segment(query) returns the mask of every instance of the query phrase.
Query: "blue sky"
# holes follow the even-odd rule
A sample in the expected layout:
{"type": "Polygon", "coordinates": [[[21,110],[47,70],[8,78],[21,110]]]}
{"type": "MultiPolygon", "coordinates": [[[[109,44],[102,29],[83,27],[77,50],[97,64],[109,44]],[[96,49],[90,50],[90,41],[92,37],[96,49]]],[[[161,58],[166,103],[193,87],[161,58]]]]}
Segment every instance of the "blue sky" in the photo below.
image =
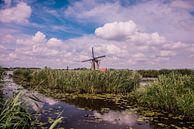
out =
{"type": "Polygon", "coordinates": [[[80,61],[90,58],[91,54],[90,50],[93,46],[95,49],[96,55],[105,54],[107,57],[101,60],[101,67],[116,68],[145,69],[178,68],[194,68],[194,0],[176,0],[172,1],[168,0],[109,0],[105,1],[101,0],[51,0],[47,1],[43,0],[0,0],[0,7],[0,65],[8,67],[18,66],[31,67],[41,67],[48,66],[54,68],[65,68],[67,65],[73,68],[78,67],[90,67],[90,63],[80,63],[80,61]]]}

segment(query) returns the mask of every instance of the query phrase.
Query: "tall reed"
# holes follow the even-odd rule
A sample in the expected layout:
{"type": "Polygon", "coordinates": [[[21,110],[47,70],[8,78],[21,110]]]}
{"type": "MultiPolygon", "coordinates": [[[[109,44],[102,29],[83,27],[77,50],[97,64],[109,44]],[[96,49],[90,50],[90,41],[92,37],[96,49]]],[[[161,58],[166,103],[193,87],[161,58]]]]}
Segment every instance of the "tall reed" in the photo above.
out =
{"type": "Polygon", "coordinates": [[[2,79],[2,75],[3,75],[4,70],[0,65],[0,81],[2,79]]]}
{"type": "Polygon", "coordinates": [[[68,92],[89,93],[125,93],[129,92],[136,87],[138,87],[140,79],[140,75],[138,73],[126,70],[116,71],[112,71],[104,72],[87,70],[81,71],[83,70],[78,70],[76,71],[72,70],[66,71],[68,70],[63,70],[41,69],[43,70],[39,70],[32,72],[31,73],[31,74],[26,75],[27,71],[23,73],[22,74],[17,71],[15,72],[15,76],[21,81],[26,80],[28,76],[30,78],[28,81],[31,88],[46,89],[44,88],[53,89],[58,89],[63,92],[68,92]]]}
{"type": "Polygon", "coordinates": [[[19,94],[12,98],[11,98],[4,102],[0,101],[4,104],[0,107],[0,128],[3,129],[24,129],[31,128],[31,125],[30,120],[31,120],[30,116],[24,108],[22,107],[20,101],[19,103],[19,98],[21,94],[19,94]]]}
{"type": "Polygon", "coordinates": [[[194,75],[185,75],[170,73],[172,74],[166,75],[160,75],[157,81],[154,82],[149,86],[145,88],[141,88],[132,93],[132,98],[136,98],[137,102],[142,105],[144,106],[151,107],[164,110],[170,112],[182,114],[187,116],[192,117],[194,116],[194,75]]]}

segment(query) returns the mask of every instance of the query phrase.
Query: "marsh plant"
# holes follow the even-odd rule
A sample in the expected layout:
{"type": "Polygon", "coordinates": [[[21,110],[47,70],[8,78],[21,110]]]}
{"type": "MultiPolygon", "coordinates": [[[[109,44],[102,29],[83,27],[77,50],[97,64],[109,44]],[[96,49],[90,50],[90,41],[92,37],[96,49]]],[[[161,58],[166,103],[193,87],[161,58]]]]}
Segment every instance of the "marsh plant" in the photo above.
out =
{"type": "Polygon", "coordinates": [[[138,73],[142,75],[144,77],[149,77],[153,78],[154,77],[155,78],[159,76],[160,75],[167,75],[171,73],[173,73],[185,75],[190,75],[194,74],[194,70],[190,69],[161,69],[159,70],[138,70],[138,73]]]}
{"type": "Polygon", "coordinates": [[[73,92],[80,93],[127,93],[134,89],[136,87],[138,87],[140,79],[140,75],[138,73],[126,70],[102,72],[101,71],[81,70],[54,70],[46,68],[47,69],[37,70],[33,72],[28,70],[23,70],[15,71],[14,74],[15,78],[24,84],[26,80],[28,85],[32,88],[43,89],[58,89],[59,91],[71,93],[73,92]]]}
{"type": "Polygon", "coordinates": [[[20,95],[21,97],[21,92],[14,97],[7,100],[3,102],[4,101],[1,101],[0,114],[0,128],[3,129],[22,129],[31,128],[31,125],[30,120],[31,120],[30,116],[26,110],[21,106],[21,102],[19,100],[20,95]]]}
{"type": "Polygon", "coordinates": [[[4,70],[0,65],[0,81],[1,81],[3,74],[4,70]]]}
{"type": "Polygon", "coordinates": [[[158,109],[164,110],[169,112],[176,113],[188,116],[191,118],[194,114],[194,75],[184,75],[172,73],[168,75],[160,75],[157,81],[154,82],[149,86],[145,88],[141,88],[132,93],[132,98],[136,98],[137,102],[142,105],[144,106],[151,107],[158,109]]]}

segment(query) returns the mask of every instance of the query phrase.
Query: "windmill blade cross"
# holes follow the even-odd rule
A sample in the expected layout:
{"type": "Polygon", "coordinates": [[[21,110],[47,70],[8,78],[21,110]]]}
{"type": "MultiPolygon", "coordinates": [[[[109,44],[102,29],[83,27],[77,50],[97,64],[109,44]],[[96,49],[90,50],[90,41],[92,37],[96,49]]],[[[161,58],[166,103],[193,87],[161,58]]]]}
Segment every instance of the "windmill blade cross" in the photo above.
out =
{"type": "Polygon", "coordinates": [[[94,60],[92,59],[87,59],[89,60],[84,60],[80,62],[86,62],[94,60]]]}
{"type": "Polygon", "coordinates": [[[91,61],[91,68],[92,70],[96,70],[96,68],[99,69],[99,61],[101,61],[97,59],[105,57],[105,55],[95,57],[94,53],[94,49],[92,46],[92,58],[90,59],[84,60],[80,62],[86,62],[91,61]]]}
{"type": "Polygon", "coordinates": [[[94,58],[96,59],[106,57],[104,54],[103,56],[100,56],[94,58]]]}
{"type": "Polygon", "coordinates": [[[92,57],[95,58],[94,54],[94,50],[92,46],[92,57]]]}

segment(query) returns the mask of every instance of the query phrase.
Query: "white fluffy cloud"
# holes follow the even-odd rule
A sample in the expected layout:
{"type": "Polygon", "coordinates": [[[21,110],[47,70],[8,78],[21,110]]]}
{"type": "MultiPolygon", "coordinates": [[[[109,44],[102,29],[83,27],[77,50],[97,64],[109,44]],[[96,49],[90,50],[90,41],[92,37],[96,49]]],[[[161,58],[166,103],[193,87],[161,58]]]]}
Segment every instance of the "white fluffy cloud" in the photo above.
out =
{"type": "Polygon", "coordinates": [[[100,37],[106,39],[121,40],[126,39],[129,35],[133,35],[138,29],[137,30],[137,25],[132,21],[128,21],[126,22],[119,22],[107,23],[102,27],[100,27],[95,30],[95,34],[100,37]]]}
{"type": "Polygon", "coordinates": [[[45,41],[46,39],[45,40],[46,36],[41,32],[39,31],[34,35],[36,36],[33,36],[32,40],[37,43],[41,43],[45,41]]]}
{"type": "Polygon", "coordinates": [[[153,33],[148,33],[142,32],[134,22],[134,21],[129,20],[131,21],[123,22],[119,22],[107,23],[102,27],[97,28],[95,31],[96,36],[100,37],[104,39],[119,40],[126,40],[134,42],[143,42],[148,44],[151,43],[158,44],[163,43],[165,42],[165,38],[159,35],[157,32],[153,33]]]}
{"type": "MultiPolygon", "coordinates": [[[[152,68],[161,68],[166,63],[167,63],[166,67],[170,67],[176,65],[169,63],[174,61],[173,58],[177,58],[177,54],[181,54],[181,52],[185,52],[188,50],[184,47],[181,47],[183,43],[178,43],[178,45],[174,45],[176,42],[167,42],[168,44],[172,43],[176,48],[171,49],[169,44],[164,46],[164,44],[155,45],[143,43],[139,44],[140,43],[132,42],[127,40],[125,41],[109,40],[98,37],[94,35],[86,35],[78,38],[74,38],[65,40],[61,40],[56,38],[46,38],[46,35],[41,32],[37,32],[34,36],[23,36],[21,37],[17,36],[13,37],[12,35],[7,36],[8,40],[11,36],[12,37],[11,41],[15,46],[11,52],[8,46],[7,48],[4,44],[0,45],[0,62],[3,62],[3,65],[9,66],[13,66],[13,64],[16,66],[41,67],[48,66],[58,68],[63,68],[67,66],[74,67],[90,67],[90,63],[81,63],[81,61],[87,59],[91,58],[91,47],[94,47],[95,55],[98,56],[102,55],[106,55],[106,58],[103,58],[100,64],[102,67],[123,68],[152,68]],[[13,38],[15,38],[16,44],[13,43],[13,38]],[[182,48],[180,52],[175,50],[182,48]]],[[[185,64],[180,59],[176,59],[177,63],[175,64],[185,64]]],[[[185,59],[191,60],[186,55],[185,59]]],[[[192,64],[191,62],[187,64],[192,64]]]]}
{"type": "Polygon", "coordinates": [[[28,22],[28,19],[31,15],[32,11],[30,6],[23,2],[21,2],[15,7],[13,7],[0,10],[0,22],[7,23],[15,22],[19,23],[23,23],[28,22]]]}
{"type": "Polygon", "coordinates": [[[61,40],[54,38],[52,38],[48,40],[47,45],[53,47],[59,47],[63,45],[61,44],[63,44],[61,40]]]}
{"type": "Polygon", "coordinates": [[[123,6],[118,2],[99,2],[87,0],[83,0],[76,2],[67,8],[65,11],[66,16],[76,19],[80,22],[93,22],[97,23],[101,25],[117,21],[127,21],[132,20],[140,26],[144,30],[147,32],[158,32],[164,36],[168,39],[176,41],[191,42],[194,38],[192,35],[194,34],[194,17],[190,13],[194,8],[194,2],[192,1],[176,0],[164,2],[162,1],[152,0],[138,3],[134,5],[129,5],[123,6]]]}
{"type": "Polygon", "coordinates": [[[147,33],[141,30],[135,22],[130,20],[131,21],[123,22],[119,22],[107,23],[103,26],[96,29],[95,32],[96,36],[103,39],[108,40],[122,41],[130,43],[134,43],[138,45],[141,45],[137,48],[141,51],[146,51],[146,49],[150,51],[151,50],[155,49],[155,46],[157,46],[164,49],[171,49],[171,50],[175,49],[179,49],[188,47],[188,45],[184,43],[180,42],[177,42],[169,41],[163,36],[159,35],[159,33],[158,32],[152,33],[147,33]]]}
{"type": "Polygon", "coordinates": [[[167,50],[164,50],[160,51],[160,52],[159,56],[164,57],[170,57],[175,55],[175,52],[167,50]]]}

